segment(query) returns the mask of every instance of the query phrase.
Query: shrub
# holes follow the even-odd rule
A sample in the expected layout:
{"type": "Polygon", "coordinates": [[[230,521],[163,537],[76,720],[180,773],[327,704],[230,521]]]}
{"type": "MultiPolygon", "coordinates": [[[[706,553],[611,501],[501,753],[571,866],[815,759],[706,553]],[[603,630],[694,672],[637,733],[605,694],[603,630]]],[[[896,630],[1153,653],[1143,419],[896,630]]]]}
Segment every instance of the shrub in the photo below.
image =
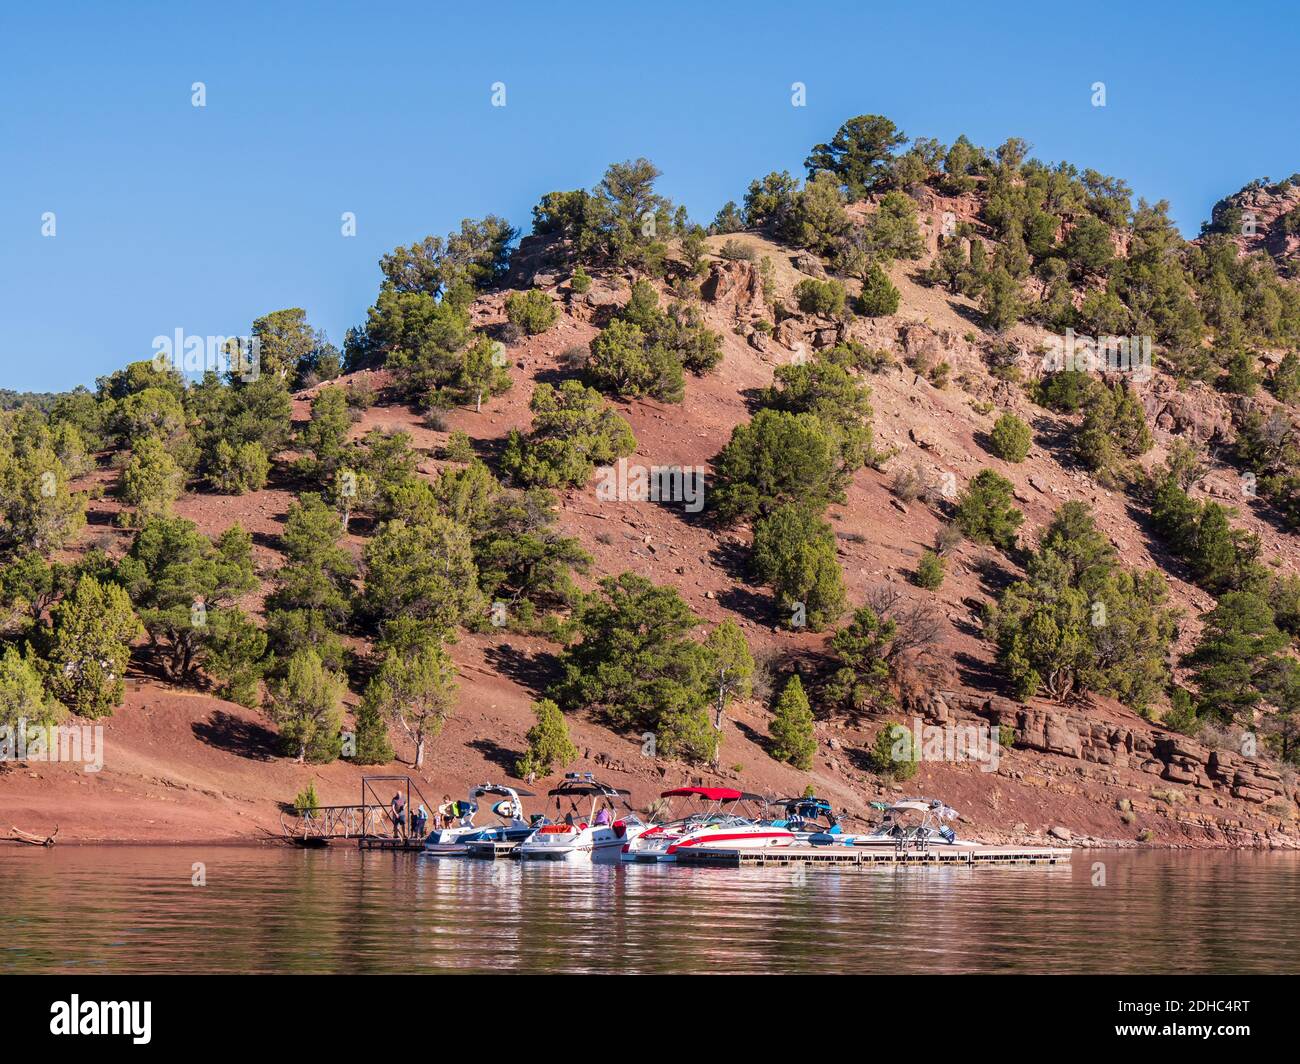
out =
{"type": "Polygon", "coordinates": [[[794,295],[800,310],[806,313],[828,317],[835,317],[843,312],[846,300],[846,293],[844,287],[840,282],[832,280],[823,281],[812,278],[805,278],[795,286],[794,295]]]}
{"type": "Polygon", "coordinates": [[[892,780],[901,781],[913,778],[917,774],[921,750],[913,750],[912,734],[904,725],[890,723],[883,726],[878,732],[868,754],[868,761],[873,771],[892,780]]]}
{"type": "Polygon", "coordinates": [[[990,450],[997,456],[1009,462],[1016,463],[1022,462],[1028,455],[1032,441],[1032,432],[1028,424],[1013,414],[1008,413],[1002,415],[996,422],[990,434],[990,450]]]}
{"type": "Polygon", "coordinates": [[[592,280],[580,263],[575,268],[570,280],[570,285],[573,291],[578,294],[584,294],[590,290],[592,284],[592,280]]]}
{"type": "Polygon", "coordinates": [[[270,468],[270,462],[262,445],[254,440],[234,447],[223,439],[217,442],[213,458],[208,474],[208,481],[215,490],[224,494],[239,495],[260,490],[265,486],[270,468]]]}
{"type": "Polygon", "coordinates": [[[880,265],[873,264],[868,270],[857,305],[858,312],[869,317],[880,317],[896,314],[900,301],[900,294],[880,265]]]}
{"type": "Polygon", "coordinates": [[[577,759],[579,752],[570,739],[566,721],[558,705],[550,699],[541,699],[532,707],[537,721],[529,730],[526,736],[528,745],[524,756],[515,764],[515,774],[518,778],[529,780],[549,775],[556,766],[562,769],[577,759]]]}
{"type": "Polygon", "coordinates": [[[475,457],[472,442],[468,434],[461,430],[455,430],[449,436],[443,448],[443,458],[448,461],[460,463],[468,463],[475,457]]]}
{"type": "Polygon", "coordinates": [[[941,586],[945,577],[945,566],[942,558],[933,551],[927,550],[922,553],[914,578],[917,586],[930,590],[936,590],[941,586]]]}
{"type": "Polygon", "coordinates": [[[558,312],[552,299],[545,293],[536,289],[525,292],[513,292],[506,297],[505,306],[508,320],[530,335],[537,335],[552,327],[558,318],[558,312]]]}
{"type": "Polygon", "coordinates": [[[530,406],[533,413],[532,431],[527,439],[517,432],[510,433],[502,459],[502,469],[522,483],[546,487],[579,486],[589,482],[597,464],[606,465],[633,452],[637,443],[627,422],[607,406],[599,393],[577,381],[567,380],[557,386],[542,384],[536,388],[530,406]]]}
{"type": "Polygon", "coordinates": [[[1012,483],[992,470],[986,469],[977,474],[959,498],[955,521],[965,536],[975,542],[995,545],[1005,551],[1015,547],[1017,529],[1023,522],[1023,514],[1012,505],[1014,488],[1012,483]]]}
{"type": "Polygon", "coordinates": [[[773,589],[790,628],[806,626],[817,632],[833,621],[843,612],[845,604],[842,576],[837,562],[835,538],[830,526],[803,507],[789,503],[755,523],[753,541],[753,565],[760,581],[773,589]]]}
{"type": "Polygon", "coordinates": [[[309,781],[304,789],[300,791],[293,801],[293,808],[299,815],[310,814],[312,810],[319,808],[320,803],[314,785],[314,781],[309,781]]]}
{"type": "Polygon", "coordinates": [[[720,257],[729,261],[743,261],[752,262],[756,260],[756,253],[752,246],[734,239],[727,239],[719,250],[720,257]]]}

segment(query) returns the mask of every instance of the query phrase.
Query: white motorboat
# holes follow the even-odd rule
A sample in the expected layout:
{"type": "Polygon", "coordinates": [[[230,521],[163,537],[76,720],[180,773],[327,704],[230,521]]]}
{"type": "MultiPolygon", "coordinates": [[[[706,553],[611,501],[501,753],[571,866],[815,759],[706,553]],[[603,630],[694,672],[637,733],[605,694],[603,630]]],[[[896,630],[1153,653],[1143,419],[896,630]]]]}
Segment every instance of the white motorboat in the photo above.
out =
{"type": "Polygon", "coordinates": [[[714,846],[725,849],[749,849],[788,846],[797,840],[796,834],[788,828],[763,821],[758,811],[767,804],[762,797],[730,788],[714,787],[685,787],[663,792],[660,797],[667,799],[692,798],[706,803],[705,808],[678,819],[652,826],[623,844],[620,860],[628,862],[675,862],[680,849],[700,846],[714,846]],[[737,811],[743,806],[752,806],[756,815],[744,816],[737,811]]]}
{"type": "Polygon", "coordinates": [[[892,803],[872,802],[871,807],[884,814],[880,823],[872,832],[854,837],[852,846],[889,846],[901,849],[924,849],[932,845],[951,847],[976,847],[977,843],[958,839],[955,830],[946,823],[959,818],[958,812],[937,799],[919,797],[901,799],[892,803]]]}
{"type": "Polygon", "coordinates": [[[469,843],[483,841],[522,841],[535,831],[542,819],[539,815],[526,821],[520,797],[534,797],[534,793],[488,782],[470,789],[467,801],[448,803],[452,808],[440,807],[439,814],[459,818],[457,823],[432,830],[425,839],[424,853],[436,855],[465,855],[469,843]],[[500,818],[498,823],[481,825],[474,823],[480,801],[488,796],[499,798],[491,807],[491,812],[500,818]]]}
{"type": "Polygon", "coordinates": [[[553,821],[540,826],[519,845],[517,852],[522,860],[585,860],[616,855],[624,844],[646,830],[647,826],[635,814],[625,800],[631,792],[596,781],[590,773],[568,773],[560,784],[547,793],[556,800],[553,821]],[[623,806],[624,813],[618,812],[617,805],[623,806]]]}

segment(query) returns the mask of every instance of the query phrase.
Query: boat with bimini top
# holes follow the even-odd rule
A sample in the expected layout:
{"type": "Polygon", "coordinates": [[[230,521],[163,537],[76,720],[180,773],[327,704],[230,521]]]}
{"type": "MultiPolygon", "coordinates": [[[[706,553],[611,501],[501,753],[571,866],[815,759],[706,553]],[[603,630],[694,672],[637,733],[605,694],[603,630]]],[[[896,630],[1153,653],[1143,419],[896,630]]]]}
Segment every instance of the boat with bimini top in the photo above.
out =
{"type": "Polygon", "coordinates": [[[946,822],[958,819],[958,812],[938,799],[916,797],[902,799],[892,802],[872,802],[870,807],[882,813],[881,823],[868,834],[856,836],[852,844],[856,846],[891,846],[902,849],[924,849],[932,845],[951,847],[976,847],[977,843],[958,839],[955,830],[946,822]]]}
{"type": "Polygon", "coordinates": [[[465,855],[471,842],[508,842],[525,840],[545,821],[541,813],[525,820],[521,797],[535,797],[532,792],[490,783],[485,783],[470,789],[467,800],[462,802],[449,802],[437,811],[445,817],[456,818],[458,822],[435,828],[426,837],[423,853],[436,855],[465,855]],[[491,807],[491,812],[500,818],[497,824],[475,825],[474,819],[479,809],[479,802],[486,797],[500,798],[491,807]]]}
{"type": "Polygon", "coordinates": [[[599,782],[589,773],[567,773],[561,783],[548,792],[548,798],[556,799],[553,820],[540,826],[518,845],[517,852],[521,860],[585,860],[618,853],[620,847],[646,830],[647,826],[634,813],[626,800],[631,792],[599,782]]]}
{"type": "Polygon", "coordinates": [[[698,846],[717,846],[732,849],[749,849],[792,845],[796,840],[796,834],[788,828],[763,821],[762,810],[768,805],[762,796],[725,787],[684,787],[662,792],[661,799],[690,798],[704,803],[704,807],[680,818],[652,826],[624,844],[620,859],[627,862],[674,862],[680,849],[698,846]],[[751,815],[742,815],[739,810],[745,807],[751,815]]]}

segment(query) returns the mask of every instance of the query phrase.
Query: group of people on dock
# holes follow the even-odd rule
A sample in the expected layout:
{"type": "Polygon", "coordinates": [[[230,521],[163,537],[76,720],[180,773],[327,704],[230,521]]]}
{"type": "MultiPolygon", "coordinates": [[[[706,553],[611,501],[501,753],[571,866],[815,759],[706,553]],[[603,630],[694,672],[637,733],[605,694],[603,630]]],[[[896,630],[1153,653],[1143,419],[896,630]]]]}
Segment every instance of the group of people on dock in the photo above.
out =
{"type": "MultiPolygon", "coordinates": [[[[467,803],[457,801],[445,794],[442,803],[438,808],[435,823],[437,827],[450,828],[472,812],[473,808],[467,808],[467,803]]],[[[394,836],[404,836],[407,831],[407,808],[405,800],[400,792],[394,794],[390,807],[390,815],[394,836]]],[[[430,817],[422,802],[409,815],[409,826],[410,834],[415,837],[423,837],[429,826],[430,817]]]]}

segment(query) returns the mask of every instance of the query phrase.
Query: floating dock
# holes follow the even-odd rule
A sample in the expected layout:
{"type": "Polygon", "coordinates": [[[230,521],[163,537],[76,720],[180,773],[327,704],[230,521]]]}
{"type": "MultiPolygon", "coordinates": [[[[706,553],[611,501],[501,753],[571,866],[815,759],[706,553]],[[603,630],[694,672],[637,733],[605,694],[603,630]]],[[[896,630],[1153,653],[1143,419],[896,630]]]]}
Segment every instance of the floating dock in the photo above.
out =
{"type": "Polygon", "coordinates": [[[420,837],[395,838],[390,836],[377,836],[369,835],[359,837],[357,841],[360,849],[365,850],[378,850],[400,852],[418,852],[424,849],[424,840],[420,837]]]}
{"type": "Polygon", "coordinates": [[[517,841],[499,841],[487,840],[469,842],[466,846],[466,856],[472,858],[491,860],[514,858],[518,857],[517,849],[519,844],[517,841]]]}
{"type": "Polygon", "coordinates": [[[953,847],[935,845],[924,849],[910,848],[902,849],[886,846],[797,846],[752,850],[741,850],[712,847],[688,847],[677,850],[677,862],[684,865],[735,868],[746,867],[792,867],[850,869],[888,865],[957,865],[961,866],[1052,865],[1069,863],[1072,850],[1067,848],[995,846],[953,847]]]}

